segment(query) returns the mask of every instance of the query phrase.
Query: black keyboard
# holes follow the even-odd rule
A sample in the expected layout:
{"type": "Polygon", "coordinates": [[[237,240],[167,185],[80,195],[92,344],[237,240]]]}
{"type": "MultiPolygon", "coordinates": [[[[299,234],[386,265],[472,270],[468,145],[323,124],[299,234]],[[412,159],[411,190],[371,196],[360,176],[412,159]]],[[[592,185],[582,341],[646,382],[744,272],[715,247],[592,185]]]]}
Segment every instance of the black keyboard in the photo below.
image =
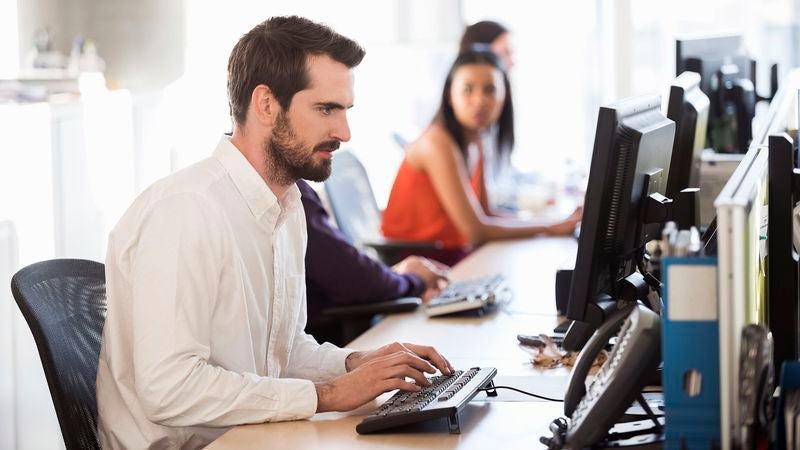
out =
{"type": "MultiPolygon", "coordinates": [[[[391,428],[434,419],[447,418],[450,433],[456,434],[460,433],[459,418],[458,414],[468,402],[478,394],[478,390],[485,387],[489,388],[494,386],[492,380],[497,373],[495,368],[480,368],[476,367],[465,371],[456,371],[451,375],[441,375],[428,378],[432,384],[418,392],[399,391],[358,424],[355,430],[361,434],[367,434],[391,428]]],[[[493,391],[488,391],[488,395],[493,396],[497,394],[493,391]]]]}
{"type": "Polygon", "coordinates": [[[475,310],[482,312],[510,294],[503,275],[497,275],[467,280],[458,280],[450,282],[437,297],[430,300],[425,306],[425,311],[429,317],[475,310]]]}

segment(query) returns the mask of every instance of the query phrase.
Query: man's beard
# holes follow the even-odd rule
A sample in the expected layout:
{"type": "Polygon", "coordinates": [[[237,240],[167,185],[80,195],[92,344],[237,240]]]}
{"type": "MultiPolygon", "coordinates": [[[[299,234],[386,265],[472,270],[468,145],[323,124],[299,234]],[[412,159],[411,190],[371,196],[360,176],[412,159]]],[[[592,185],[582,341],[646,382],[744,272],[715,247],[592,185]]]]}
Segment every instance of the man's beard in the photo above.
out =
{"type": "Polygon", "coordinates": [[[323,142],[310,149],[297,138],[296,134],[284,112],[280,112],[277,117],[271,135],[264,144],[265,155],[267,167],[267,175],[272,181],[282,185],[287,185],[295,182],[299,179],[306,179],[311,181],[320,182],[325,180],[331,175],[331,159],[322,159],[317,163],[314,158],[314,154],[319,151],[333,151],[339,147],[339,141],[333,140],[323,142]]]}

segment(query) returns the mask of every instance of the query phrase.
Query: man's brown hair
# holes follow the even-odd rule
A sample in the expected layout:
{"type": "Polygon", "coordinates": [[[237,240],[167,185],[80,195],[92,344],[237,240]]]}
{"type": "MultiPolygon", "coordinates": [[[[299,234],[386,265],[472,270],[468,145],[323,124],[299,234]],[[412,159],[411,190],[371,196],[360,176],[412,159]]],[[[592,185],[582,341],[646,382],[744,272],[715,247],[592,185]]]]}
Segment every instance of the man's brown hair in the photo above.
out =
{"type": "Polygon", "coordinates": [[[273,17],[258,25],[241,37],[230,54],[228,65],[228,80],[227,84],[230,112],[233,119],[239,125],[244,124],[253,91],[257,86],[263,84],[268,86],[283,109],[288,109],[295,93],[306,88],[309,82],[306,64],[308,56],[326,55],[350,68],[358,66],[366,52],[354,41],[337,33],[327,26],[296,16],[273,17]]]}

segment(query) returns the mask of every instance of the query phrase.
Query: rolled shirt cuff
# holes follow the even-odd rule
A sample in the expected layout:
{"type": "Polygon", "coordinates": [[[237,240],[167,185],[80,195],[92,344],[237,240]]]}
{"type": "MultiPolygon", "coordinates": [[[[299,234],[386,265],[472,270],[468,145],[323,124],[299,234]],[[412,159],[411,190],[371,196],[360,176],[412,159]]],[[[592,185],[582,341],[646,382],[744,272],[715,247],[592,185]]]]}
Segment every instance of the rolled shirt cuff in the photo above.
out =
{"type": "Polygon", "coordinates": [[[340,348],[327,342],[321,345],[324,349],[322,361],[320,361],[319,370],[320,368],[320,379],[329,380],[347,373],[345,360],[348,356],[355,351],[354,349],[340,348]]]}
{"type": "Polygon", "coordinates": [[[282,379],[277,412],[273,420],[276,421],[283,421],[303,419],[309,418],[316,413],[318,400],[316,389],[314,383],[309,380],[297,379],[282,379]]]}

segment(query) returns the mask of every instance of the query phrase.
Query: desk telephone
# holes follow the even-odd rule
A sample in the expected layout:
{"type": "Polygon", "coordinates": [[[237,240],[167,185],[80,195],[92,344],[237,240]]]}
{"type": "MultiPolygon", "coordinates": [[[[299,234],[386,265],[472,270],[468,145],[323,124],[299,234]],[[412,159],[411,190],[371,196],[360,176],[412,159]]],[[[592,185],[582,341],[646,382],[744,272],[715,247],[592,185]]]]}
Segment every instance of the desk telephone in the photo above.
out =
{"type": "Polygon", "coordinates": [[[767,441],[770,425],[774,417],[773,402],[774,383],[773,350],[772,334],[765,327],[751,324],[744,327],[742,333],[740,360],[740,370],[739,395],[740,415],[738,445],[743,449],[754,449],[758,447],[759,442],[767,441]]]}
{"type": "Polygon", "coordinates": [[[664,418],[657,418],[643,398],[641,392],[651,374],[655,372],[661,360],[660,343],[661,326],[659,315],[641,304],[628,304],[614,313],[594,334],[578,357],[570,377],[564,401],[564,413],[570,420],[559,418],[550,425],[554,437],[542,437],[540,441],[553,450],[567,446],[571,448],[583,448],[602,442],[614,442],[618,444],[630,440],[637,443],[654,442],[661,439],[664,418]],[[607,360],[599,370],[587,390],[585,380],[597,355],[616,332],[617,340],[607,360]],[[636,399],[648,415],[648,420],[614,425],[636,399]]]}

